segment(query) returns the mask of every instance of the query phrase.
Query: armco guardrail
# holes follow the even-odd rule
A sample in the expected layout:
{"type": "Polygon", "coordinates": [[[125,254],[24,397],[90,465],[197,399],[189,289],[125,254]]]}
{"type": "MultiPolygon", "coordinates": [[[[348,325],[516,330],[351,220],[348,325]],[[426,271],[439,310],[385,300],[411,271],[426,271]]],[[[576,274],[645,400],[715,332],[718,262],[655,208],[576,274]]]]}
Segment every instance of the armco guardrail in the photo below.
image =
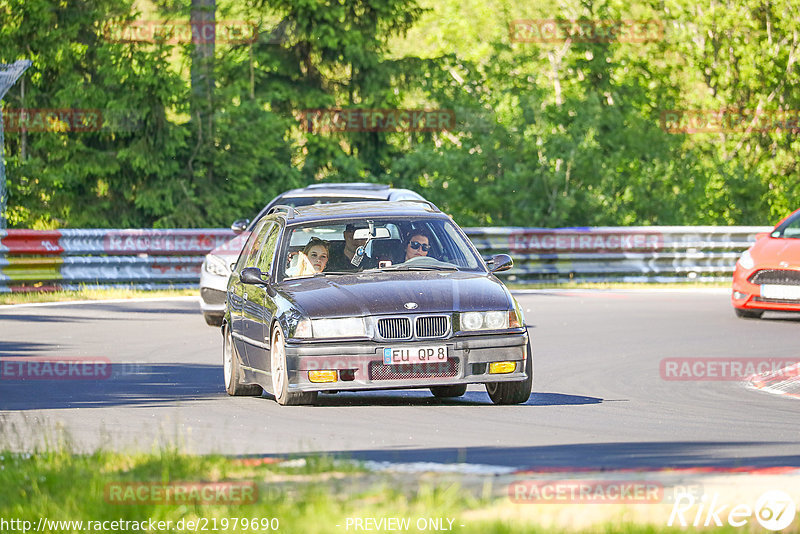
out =
{"type": "Polygon", "coordinates": [[[515,266],[503,275],[509,283],[563,283],[571,281],[602,282],[646,282],[729,281],[739,254],[754,242],[756,233],[770,231],[771,227],[651,227],[604,227],[551,229],[543,228],[470,228],[466,231],[485,258],[498,253],[508,253],[514,258],[515,266]]]}
{"type": "MultiPolygon", "coordinates": [[[[594,227],[553,229],[539,228],[470,228],[464,229],[485,258],[498,253],[510,253],[515,261],[514,268],[501,274],[509,283],[561,283],[575,280],[597,282],[664,282],[729,280],[739,254],[754,241],[756,232],[770,231],[771,227],[594,227]]],[[[155,289],[167,287],[192,288],[197,286],[204,254],[233,237],[232,231],[219,229],[129,230],[0,230],[0,292],[32,290],[77,289],[83,286],[131,286],[142,289],[155,289]]]]}
{"type": "Polygon", "coordinates": [[[47,231],[25,230],[0,230],[0,292],[32,290],[77,289],[81,287],[132,286],[140,289],[183,288],[197,288],[203,258],[206,253],[230,239],[234,234],[229,230],[212,229],[136,230],[78,230],[47,231]]]}

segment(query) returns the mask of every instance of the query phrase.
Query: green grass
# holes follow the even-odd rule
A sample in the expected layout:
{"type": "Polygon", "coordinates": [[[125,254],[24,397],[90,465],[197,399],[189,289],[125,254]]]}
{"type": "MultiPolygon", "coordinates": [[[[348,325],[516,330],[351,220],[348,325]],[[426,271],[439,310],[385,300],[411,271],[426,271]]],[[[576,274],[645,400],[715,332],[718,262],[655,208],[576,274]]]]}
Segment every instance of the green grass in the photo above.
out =
{"type": "MultiPolygon", "coordinates": [[[[201,523],[211,532],[215,523],[219,532],[274,532],[269,529],[233,527],[233,518],[266,519],[277,518],[278,532],[303,534],[363,532],[347,526],[348,518],[409,518],[411,527],[406,532],[419,532],[414,524],[421,518],[448,518],[454,520],[452,533],[482,534],[568,532],[538,525],[534,514],[524,520],[505,516],[509,500],[489,497],[491,493],[470,491],[451,481],[427,482],[423,474],[411,482],[410,475],[392,475],[367,472],[357,463],[324,456],[311,456],[287,465],[244,461],[219,455],[193,456],[169,448],[149,453],[127,454],[101,451],[90,454],[72,454],[64,444],[32,455],[0,451],[0,519],[19,519],[37,525],[40,518],[59,521],[170,521],[171,527],[146,532],[193,532],[186,521],[195,521],[202,533],[201,523]],[[258,488],[256,502],[249,504],[160,504],[144,502],[117,505],[107,497],[106,490],[108,484],[148,483],[159,485],[194,482],[221,482],[254,482],[258,488]]],[[[619,523],[595,526],[586,532],[675,532],[675,528],[637,525],[621,519],[619,523]]],[[[82,531],[74,525],[45,530],[56,533],[93,532],[85,524],[82,531]]]]}
{"type": "MultiPolygon", "coordinates": [[[[357,463],[336,461],[327,457],[310,457],[290,468],[277,464],[252,465],[218,455],[197,456],[185,455],[172,449],[148,454],[126,454],[99,452],[89,455],[78,455],[61,452],[26,454],[0,452],[0,518],[16,518],[37,523],[40,517],[56,520],[104,521],[118,519],[132,521],[147,519],[172,522],[174,532],[179,521],[205,519],[210,527],[215,519],[220,526],[224,518],[277,518],[282,532],[312,533],[334,532],[351,516],[426,516],[431,510],[453,517],[473,502],[455,489],[423,486],[411,496],[392,487],[387,479],[363,488],[358,482],[364,473],[357,463]],[[220,481],[254,481],[258,488],[256,503],[250,504],[164,504],[143,502],[124,504],[110,503],[105,492],[108,484],[215,482],[220,481]]],[[[255,532],[261,529],[228,528],[229,532],[255,532]]],[[[57,532],[81,532],[73,526],[57,532]]]]}
{"type": "Polygon", "coordinates": [[[79,300],[100,300],[146,298],[156,298],[186,296],[199,296],[199,290],[195,289],[146,291],[127,288],[101,289],[91,289],[87,288],[79,291],[26,292],[14,293],[0,293],[0,304],[15,304],[49,302],[57,302],[79,300]]]}

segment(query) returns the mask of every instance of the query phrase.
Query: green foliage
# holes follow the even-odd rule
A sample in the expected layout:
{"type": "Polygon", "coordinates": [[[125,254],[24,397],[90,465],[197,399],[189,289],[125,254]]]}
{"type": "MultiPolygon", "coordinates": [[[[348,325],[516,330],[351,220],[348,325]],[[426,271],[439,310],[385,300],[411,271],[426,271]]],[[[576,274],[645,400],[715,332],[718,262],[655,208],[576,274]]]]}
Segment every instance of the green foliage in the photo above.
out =
{"type": "Polygon", "coordinates": [[[235,218],[251,215],[280,191],[318,181],[378,181],[417,190],[466,225],[547,226],[685,224],[767,224],[783,216],[800,204],[797,131],[773,128],[707,133],[669,132],[662,122],[665,110],[796,110],[800,109],[798,58],[800,9],[789,0],[767,3],[745,0],[707,6],[683,0],[631,4],[615,0],[589,0],[528,4],[504,0],[356,0],[352,1],[280,0],[217,1],[217,20],[245,20],[259,23],[259,36],[253,43],[216,43],[213,97],[202,105],[214,113],[201,123],[191,100],[191,43],[111,43],[103,30],[110,21],[189,20],[190,0],[158,0],[134,5],[133,0],[0,0],[0,63],[27,57],[35,62],[20,82],[4,98],[6,109],[100,109],[110,117],[122,117],[128,128],[93,131],[7,132],[5,150],[10,193],[8,218],[11,227],[181,227],[226,226],[235,218]],[[452,109],[457,123],[447,130],[430,132],[318,131],[302,121],[303,109],[452,109]],[[654,20],[663,31],[652,40],[573,39],[559,42],[511,42],[509,24],[520,19],[597,21],[654,20]]]}

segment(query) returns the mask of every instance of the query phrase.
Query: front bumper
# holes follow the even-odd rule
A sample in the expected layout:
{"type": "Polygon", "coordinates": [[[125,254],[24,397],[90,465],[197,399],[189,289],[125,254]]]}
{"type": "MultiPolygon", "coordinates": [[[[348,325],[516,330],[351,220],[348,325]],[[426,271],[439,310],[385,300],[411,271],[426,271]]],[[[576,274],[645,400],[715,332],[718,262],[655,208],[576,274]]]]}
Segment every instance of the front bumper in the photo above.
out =
{"type": "Polygon", "coordinates": [[[393,389],[490,382],[521,381],[527,377],[525,366],[528,337],[527,333],[465,336],[439,340],[387,343],[379,343],[372,341],[345,342],[287,343],[286,348],[289,388],[295,391],[322,391],[331,390],[342,391],[376,389],[393,389]],[[413,348],[433,345],[447,345],[448,362],[436,363],[397,365],[384,365],[383,360],[383,349],[387,347],[413,348]],[[308,372],[315,370],[337,370],[337,382],[315,383],[309,380],[308,372]],[[514,361],[516,365],[513,372],[501,374],[489,374],[489,362],[514,361]]]}
{"type": "Polygon", "coordinates": [[[762,291],[760,285],[750,283],[748,280],[755,272],[766,268],[763,266],[758,266],[752,269],[744,269],[737,263],[734,273],[732,287],[731,302],[734,308],[746,310],[789,311],[800,311],[800,299],[792,299],[766,298],[762,296],[762,291]]]}
{"type": "Polygon", "coordinates": [[[204,314],[222,317],[225,312],[225,307],[228,279],[230,277],[209,273],[205,268],[205,261],[201,270],[200,285],[201,309],[204,314]]]}

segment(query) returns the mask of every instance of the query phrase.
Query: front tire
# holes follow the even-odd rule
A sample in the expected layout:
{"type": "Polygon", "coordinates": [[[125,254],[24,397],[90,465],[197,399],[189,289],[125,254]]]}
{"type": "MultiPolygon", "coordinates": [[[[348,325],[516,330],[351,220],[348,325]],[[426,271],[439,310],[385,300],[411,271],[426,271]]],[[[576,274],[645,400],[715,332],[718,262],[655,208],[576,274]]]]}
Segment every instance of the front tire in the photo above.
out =
{"type": "Polygon", "coordinates": [[[760,319],[765,311],[761,310],[749,310],[738,308],[734,308],[734,311],[737,317],[741,318],[750,319],[760,319]]]}
{"type": "Polygon", "coordinates": [[[239,358],[232,340],[232,336],[229,325],[224,328],[223,351],[223,366],[225,387],[228,394],[232,396],[260,396],[263,392],[262,386],[256,384],[243,384],[240,382],[241,376],[241,370],[239,362],[239,358]]]}
{"type": "Polygon", "coordinates": [[[281,405],[289,405],[314,404],[317,399],[317,392],[289,392],[287,363],[284,338],[280,326],[276,323],[273,328],[271,339],[270,362],[273,394],[277,402],[281,405]]]}
{"type": "Polygon", "coordinates": [[[204,313],[203,315],[206,323],[210,326],[218,327],[222,325],[223,321],[223,316],[219,314],[204,313]]]}
{"type": "Polygon", "coordinates": [[[485,384],[488,395],[494,404],[503,405],[520,404],[526,402],[530,397],[532,389],[533,377],[533,372],[532,351],[529,339],[526,348],[526,371],[528,376],[525,380],[514,382],[491,382],[485,384]]]}
{"type": "Polygon", "coordinates": [[[430,388],[431,393],[438,398],[452,398],[459,397],[463,396],[466,392],[467,388],[467,384],[456,384],[458,385],[444,386],[434,386],[430,388]]]}

